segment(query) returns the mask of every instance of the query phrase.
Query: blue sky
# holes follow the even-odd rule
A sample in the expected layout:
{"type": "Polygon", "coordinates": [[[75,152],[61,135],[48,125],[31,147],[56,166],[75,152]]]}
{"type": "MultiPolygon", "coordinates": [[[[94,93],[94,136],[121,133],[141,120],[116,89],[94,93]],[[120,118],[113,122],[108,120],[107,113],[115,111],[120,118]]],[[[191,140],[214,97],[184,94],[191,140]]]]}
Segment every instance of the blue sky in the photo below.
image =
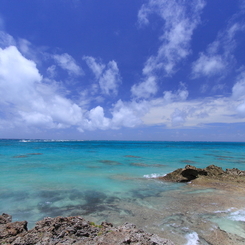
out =
{"type": "Polygon", "coordinates": [[[239,0],[118,0],[114,1],[108,0],[27,0],[17,1],[1,0],[0,5],[0,138],[34,138],[106,140],[188,140],[221,141],[245,141],[245,0],[239,0]]]}

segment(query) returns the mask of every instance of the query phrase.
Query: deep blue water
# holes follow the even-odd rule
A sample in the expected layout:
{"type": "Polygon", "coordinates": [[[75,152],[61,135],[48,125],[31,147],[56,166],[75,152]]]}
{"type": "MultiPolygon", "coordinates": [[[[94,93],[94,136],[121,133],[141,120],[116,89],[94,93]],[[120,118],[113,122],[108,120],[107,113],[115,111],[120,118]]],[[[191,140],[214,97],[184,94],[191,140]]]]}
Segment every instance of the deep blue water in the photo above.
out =
{"type": "Polygon", "coordinates": [[[71,215],[79,215],[91,217],[97,221],[107,219],[113,212],[114,218],[123,216],[123,221],[127,220],[127,216],[132,215],[132,210],[127,209],[122,216],[122,208],[118,206],[124,202],[143,207],[154,208],[155,204],[145,200],[154,197],[158,197],[165,193],[182,188],[182,184],[175,184],[165,183],[150,179],[149,177],[162,175],[189,164],[199,167],[205,167],[211,164],[217,165],[223,168],[238,168],[245,171],[245,143],[215,142],[155,142],[121,141],[62,141],[40,140],[0,140],[0,165],[1,169],[0,188],[0,211],[8,213],[13,215],[14,220],[28,220],[31,226],[38,220],[46,216],[71,215]]]}

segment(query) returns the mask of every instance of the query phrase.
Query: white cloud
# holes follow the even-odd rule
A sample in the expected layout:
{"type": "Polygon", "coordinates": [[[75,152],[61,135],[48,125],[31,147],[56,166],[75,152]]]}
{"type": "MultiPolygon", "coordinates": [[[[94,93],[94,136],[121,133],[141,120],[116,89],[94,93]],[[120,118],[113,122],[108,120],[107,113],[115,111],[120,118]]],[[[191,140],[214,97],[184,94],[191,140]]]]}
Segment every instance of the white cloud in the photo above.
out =
{"type": "Polygon", "coordinates": [[[82,118],[82,109],[69,100],[59,95],[52,84],[46,84],[42,82],[42,78],[34,62],[27,59],[18,51],[16,47],[11,46],[5,49],[0,49],[0,101],[2,113],[8,117],[12,117],[13,121],[20,123],[21,120],[26,125],[43,125],[48,128],[57,128],[70,126],[79,124],[82,118]]]}
{"type": "Polygon", "coordinates": [[[56,65],[51,65],[51,66],[47,68],[47,72],[49,76],[49,77],[54,78],[57,74],[56,69],[56,65]]]}
{"type": "Polygon", "coordinates": [[[221,57],[223,56],[217,55],[209,56],[205,55],[202,53],[197,61],[194,63],[192,68],[193,70],[194,77],[198,77],[201,75],[207,76],[211,76],[217,74],[219,74],[225,69],[226,65],[226,61],[221,57]]]}
{"type": "Polygon", "coordinates": [[[148,102],[144,101],[142,101],[138,103],[134,101],[126,103],[120,100],[115,104],[115,105],[113,109],[112,110],[112,122],[111,120],[112,128],[116,129],[122,126],[127,127],[134,127],[138,125],[142,124],[142,122],[141,117],[147,112],[149,108],[148,106],[148,102]]]}
{"type": "Polygon", "coordinates": [[[96,62],[96,59],[94,57],[88,56],[84,56],[84,58],[83,58],[86,62],[87,64],[94,74],[97,80],[98,79],[99,79],[103,72],[103,70],[104,70],[106,66],[100,62],[96,62]]]}
{"type": "Polygon", "coordinates": [[[9,46],[16,45],[16,43],[13,37],[6,33],[2,31],[0,31],[0,47],[5,48],[9,46]]]}
{"type": "Polygon", "coordinates": [[[33,94],[35,94],[35,87],[40,82],[42,78],[37,69],[35,63],[23,57],[16,47],[12,46],[5,49],[0,49],[0,101],[11,104],[21,102],[19,103],[23,105],[22,101],[28,104],[27,100],[33,97],[33,94]]]}
{"type": "Polygon", "coordinates": [[[173,127],[175,127],[182,126],[185,122],[186,117],[186,113],[185,112],[180,110],[177,107],[171,115],[171,122],[173,127]]]}
{"type": "Polygon", "coordinates": [[[243,103],[239,104],[236,109],[237,112],[239,116],[240,117],[244,118],[245,116],[245,101],[244,99],[243,103]]]}
{"type": "Polygon", "coordinates": [[[86,118],[82,122],[78,129],[82,132],[85,130],[91,130],[100,129],[104,130],[111,129],[118,129],[122,127],[134,127],[142,124],[141,117],[148,111],[149,107],[149,103],[145,101],[138,103],[134,101],[130,102],[124,102],[120,100],[111,108],[111,118],[105,117],[104,109],[100,106],[95,107],[86,113],[86,118]]]}
{"type": "Polygon", "coordinates": [[[102,93],[108,95],[112,94],[117,95],[117,92],[118,86],[121,82],[121,79],[119,74],[119,70],[115,61],[110,61],[107,66],[107,68],[104,72],[102,76],[100,77],[99,82],[102,93]]]}
{"type": "Polygon", "coordinates": [[[132,96],[138,98],[148,98],[157,93],[158,89],[156,81],[156,77],[152,76],[149,76],[145,81],[138,84],[134,84],[131,89],[132,96]]]}
{"type": "Polygon", "coordinates": [[[238,77],[237,81],[234,85],[232,89],[232,98],[235,100],[239,101],[239,103],[236,108],[236,111],[239,117],[244,118],[245,116],[245,72],[242,72],[238,77]]]}
{"type": "Polygon", "coordinates": [[[75,76],[83,75],[84,73],[81,67],[79,67],[76,63],[76,62],[73,57],[66,53],[59,55],[58,54],[53,56],[54,59],[57,63],[62,69],[67,70],[70,75],[77,75],[75,76]]]}
{"type": "Polygon", "coordinates": [[[22,54],[28,54],[30,52],[30,48],[31,44],[28,40],[24,39],[19,39],[18,45],[19,43],[19,48],[22,54]]]}
{"type": "Polygon", "coordinates": [[[104,108],[98,105],[91,109],[83,108],[82,103],[79,105],[58,92],[57,88],[57,84],[53,84],[51,80],[45,83],[34,62],[25,58],[16,47],[12,46],[5,49],[0,49],[0,111],[1,115],[0,126],[2,131],[4,126],[13,127],[29,127],[42,129],[45,128],[51,128],[58,129],[62,128],[75,127],[82,131],[99,129],[103,130],[110,129],[117,129],[121,127],[135,127],[141,124],[152,125],[163,124],[169,127],[195,127],[211,123],[231,123],[244,122],[245,112],[245,82],[243,73],[239,76],[234,86],[230,97],[212,97],[200,100],[191,100],[187,101],[188,92],[184,84],[180,82],[180,88],[176,91],[165,91],[162,98],[126,102],[120,100],[106,113],[104,108]]]}
{"type": "MultiPolygon", "coordinates": [[[[89,102],[85,101],[85,109],[82,102],[78,104],[67,98],[59,92],[58,84],[54,81],[42,77],[37,68],[35,62],[26,59],[14,45],[4,49],[0,49],[0,112],[1,116],[0,125],[2,129],[6,125],[13,128],[18,127],[19,129],[23,128],[54,129],[68,128],[74,126],[80,131],[100,129],[117,129],[121,127],[133,127],[142,123],[141,117],[148,110],[146,102],[137,103],[133,101],[125,103],[120,100],[110,109],[110,118],[105,116],[104,107],[98,106],[91,109],[87,109],[89,102]]],[[[111,61],[103,73],[104,77],[111,76],[106,72],[116,70],[116,64],[111,61]]],[[[51,65],[50,70],[52,71],[54,67],[51,65]]],[[[86,93],[83,95],[86,97],[86,93]]]]}
{"type": "Polygon", "coordinates": [[[169,104],[165,104],[163,100],[152,101],[152,105],[148,113],[142,118],[145,124],[147,125],[162,124],[168,127],[176,126],[181,127],[199,127],[207,124],[216,123],[231,123],[244,122],[244,120],[236,116],[236,108],[239,103],[233,100],[229,97],[211,97],[200,100],[182,101],[177,101],[169,104]]]}
{"type": "Polygon", "coordinates": [[[121,79],[119,71],[117,64],[114,60],[111,61],[106,65],[92,57],[88,56],[85,56],[84,59],[89,67],[95,75],[96,79],[99,84],[101,91],[102,94],[107,95],[117,95],[118,91],[118,88],[121,83],[121,79]]]}
{"type": "Polygon", "coordinates": [[[164,93],[162,94],[164,94],[163,98],[166,103],[171,103],[175,101],[185,101],[187,98],[189,94],[188,90],[187,90],[185,85],[184,83],[180,83],[180,87],[176,92],[168,91],[164,91],[164,93]]]}
{"type": "Polygon", "coordinates": [[[235,84],[232,89],[232,97],[235,99],[240,99],[245,97],[245,72],[242,72],[238,78],[236,83],[235,84]]]}
{"type": "Polygon", "coordinates": [[[165,0],[149,0],[148,4],[143,4],[138,14],[138,18],[140,25],[148,24],[149,20],[148,18],[150,14],[154,13],[164,20],[163,33],[160,39],[162,43],[161,44],[158,50],[157,55],[150,57],[146,62],[143,72],[146,75],[152,75],[153,72],[159,69],[163,69],[167,75],[171,75],[174,71],[176,64],[186,57],[190,52],[190,43],[193,32],[196,27],[200,21],[200,13],[206,3],[202,0],[198,0],[186,2],[186,5],[183,5],[182,1],[175,0],[171,1],[165,0]]]}
{"type": "Polygon", "coordinates": [[[238,32],[245,30],[245,26],[243,23],[239,23],[232,19],[229,23],[225,30],[218,33],[216,39],[213,43],[209,44],[205,53],[200,53],[199,57],[192,65],[192,74],[193,78],[197,78],[202,76],[206,76],[208,77],[221,74],[222,76],[227,73],[235,62],[235,59],[233,55],[233,52],[237,46],[235,37],[238,32]]]}
{"type": "Polygon", "coordinates": [[[87,119],[84,120],[83,125],[79,127],[79,130],[82,131],[85,129],[91,130],[100,129],[105,130],[110,128],[110,119],[105,117],[104,114],[104,110],[101,106],[97,106],[89,111],[87,114],[87,119]]]}

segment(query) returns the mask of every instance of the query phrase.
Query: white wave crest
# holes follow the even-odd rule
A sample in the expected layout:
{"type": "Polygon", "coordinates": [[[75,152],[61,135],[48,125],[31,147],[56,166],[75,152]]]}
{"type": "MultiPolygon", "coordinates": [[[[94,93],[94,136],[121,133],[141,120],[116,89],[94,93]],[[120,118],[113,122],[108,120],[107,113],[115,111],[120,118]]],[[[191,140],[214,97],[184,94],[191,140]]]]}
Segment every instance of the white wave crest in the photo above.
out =
{"type": "Polygon", "coordinates": [[[245,210],[239,210],[235,212],[234,212],[229,215],[229,219],[236,221],[240,221],[245,222],[245,210]]]}
{"type": "Polygon", "coordinates": [[[195,232],[193,232],[188,234],[184,237],[187,239],[187,243],[184,245],[196,245],[200,244],[199,241],[199,237],[197,233],[195,232]]]}
{"type": "Polygon", "coordinates": [[[63,140],[59,139],[61,140],[53,139],[27,139],[29,140],[25,139],[21,139],[23,140],[18,141],[23,143],[30,142],[70,142],[68,141],[72,142],[76,142],[85,141],[83,140],[63,140]]]}
{"type": "Polygon", "coordinates": [[[153,173],[151,174],[145,175],[142,177],[147,178],[156,178],[161,177],[166,175],[162,175],[157,173],[153,173]]]}

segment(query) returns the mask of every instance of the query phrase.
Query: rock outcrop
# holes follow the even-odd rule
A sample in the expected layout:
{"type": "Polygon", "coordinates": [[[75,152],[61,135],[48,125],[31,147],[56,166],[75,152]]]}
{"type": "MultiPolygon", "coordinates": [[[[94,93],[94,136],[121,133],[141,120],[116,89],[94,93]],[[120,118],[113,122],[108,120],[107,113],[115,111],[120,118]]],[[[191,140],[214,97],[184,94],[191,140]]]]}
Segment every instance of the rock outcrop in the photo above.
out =
{"type": "Polygon", "coordinates": [[[17,222],[11,222],[12,216],[3,213],[0,217],[0,244],[23,245],[61,245],[59,244],[68,245],[72,244],[77,245],[93,245],[97,244],[106,245],[122,244],[155,245],[174,245],[171,241],[161,238],[156,235],[147,233],[142,230],[137,229],[135,225],[129,224],[125,224],[116,228],[110,223],[102,222],[101,225],[97,225],[92,222],[89,222],[78,216],[70,217],[60,217],[52,218],[48,217],[36,223],[36,226],[32,229],[27,231],[27,221],[17,222]]]}
{"type": "Polygon", "coordinates": [[[195,166],[187,165],[183,168],[184,169],[180,168],[164,176],[157,178],[159,179],[167,181],[180,182],[188,182],[199,179],[212,180],[225,181],[244,182],[245,184],[245,171],[242,171],[236,168],[223,170],[222,168],[214,165],[211,165],[205,168],[196,168],[195,166]]]}

